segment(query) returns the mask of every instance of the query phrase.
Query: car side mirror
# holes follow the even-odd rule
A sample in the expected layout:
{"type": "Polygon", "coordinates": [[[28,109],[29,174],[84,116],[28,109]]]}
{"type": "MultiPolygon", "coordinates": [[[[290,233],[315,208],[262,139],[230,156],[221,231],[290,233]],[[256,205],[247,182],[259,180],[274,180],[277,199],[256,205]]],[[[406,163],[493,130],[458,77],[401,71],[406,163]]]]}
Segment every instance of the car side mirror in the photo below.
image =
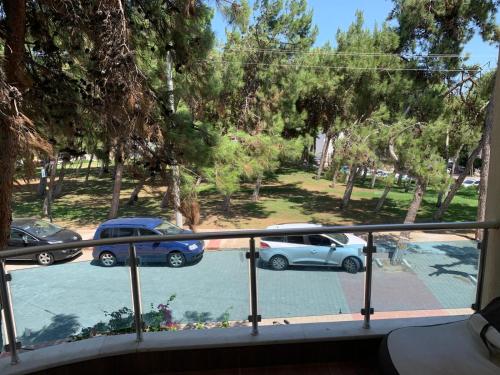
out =
{"type": "Polygon", "coordinates": [[[28,238],[25,234],[24,236],[23,234],[22,239],[24,246],[28,246],[29,240],[28,242],[28,238]]]}
{"type": "Polygon", "coordinates": [[[332,243],[331,246],[330,246],[333,251],[337,250],[336,249],[336,244],[334,243],[332,243]]]}

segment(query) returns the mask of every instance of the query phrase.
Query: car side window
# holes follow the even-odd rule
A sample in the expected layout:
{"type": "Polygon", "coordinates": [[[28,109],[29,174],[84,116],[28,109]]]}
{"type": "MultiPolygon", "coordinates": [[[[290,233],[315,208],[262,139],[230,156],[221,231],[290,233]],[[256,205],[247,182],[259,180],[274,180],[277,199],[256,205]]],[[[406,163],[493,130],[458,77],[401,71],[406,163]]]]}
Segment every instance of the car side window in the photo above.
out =
{"type": "Polygon", "coordinates": [[[310,244],[316,246],[325,246],[329,247],[332,245],[332,241],[325,237],[320,235],[309,235],[308,238],[310,244]]]}
{"type": "Polygon", "coordinates": [[[138,231],[140,236],[146,236],[157,235],[159,234],[151,230],[143,228],[139,228],[138,231]]]}
{"type": "Polygon", "coordinates": [[[121,228],[115,228],[114,237],[128,237],[135,236],[136,234],[136,232],[135,228],[123,228],[119,227],[121,228]]]}
{"type": "Polygon", "coordinates": [[[11,229],[10,236],[10,240],[21,241],[23,241],[23,237],[26,234],[16,229],[11,229]]]}
{"type": "Polygon", "coordinates": [[[332,238],[342,245],[346,245],[348,242],[348,237],[344,234],[340,233],[336,233],[334,234],[329,234],[332,238]]]}
{"type": "Polygon", "coordinates": [[[260,239],[264,241],[277,242],[285,242],[285,238],[283,237],[277,236],[273,236],[271,237],[263,237],[260,239]]]}
{"type": "Polygon", "coordinates": [[[112,237],[112,228],[105,228],[105,229],[101,231],[100,236],[101,239],[110,238],[112,237]]]}
{"type": "Polygon", "coordinates": [[[289,243],[300,244],[304,244],[304,237],[302,236],[288,236],[287,238],[287,242],[289,243]]]}

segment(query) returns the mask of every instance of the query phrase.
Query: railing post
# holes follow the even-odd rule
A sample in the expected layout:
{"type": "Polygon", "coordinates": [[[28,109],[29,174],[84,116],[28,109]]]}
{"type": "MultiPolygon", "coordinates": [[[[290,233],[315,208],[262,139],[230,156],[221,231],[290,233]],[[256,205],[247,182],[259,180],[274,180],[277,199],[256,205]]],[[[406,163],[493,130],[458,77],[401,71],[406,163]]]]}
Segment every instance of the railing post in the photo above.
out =
{"type": "Polygon", "coordinates": [[[481,309],[481,303],[483,287],[484,279],[484,269],[487,252],[488,233],[488,229],[486,228],[483,233],[483,238],[478,244],[478,249],[480,250],[479,259],[478,272],[477,281],[476,296],[475,303],[471,307],[473,310],[478,311],[481,309]]]}
{"type": "Polygon", "coordinates": [[[7,338],[9,343],[8,350],[11,354],[11,364],[13,365],[18,363],[19,361],[17,350],[16,334],[14,317],[10,293],[8,282],[11,280],[10,274],[6,273],[4,260],[0,260],[0,304],[2,308],[3,314],[3,321],[5,325],[7,333],[7,338]]]}
{"type": "Polygon", "coordinates": [[[137,342],[142,341],[142,319],[141,298],[139,277],[137,265],[137,260],[136,253],[135,244],[131,243],[129,245],[129,259],[131,282],[131,286],[133,303],[134,313],[134,320],[135,324],[136,338],[137,342]]]}
{"type": "Polygon", "coordinates": [[[251,237],[249,242],[250,246],[250,251],[246,255],[247,259],[249,259],[250,275],[250,292],[251,314],[248,318],[252,325],[252,335],[258,335],[258,323],[261,319],[261,315],[258,315],[257,302],[257,291],[256,268],[256,259],[258,258],[258,254],[255,249],[255,238],[251,237]]]}
{"type": "Polygon", "coordinates": [[[370,316],[374,313],[374,309],[371,306],[372,279],[372,271],[373,255],[376,251],[376,248],[373,244],[373,233],[369,231],[368,236],[367,246],[363,248],[363,251],[366,256],[365,286],[364,291],[364,308],[361,309],[361,314],[364,315],[364,321],[363,328],[370,329],[370,316]]]}

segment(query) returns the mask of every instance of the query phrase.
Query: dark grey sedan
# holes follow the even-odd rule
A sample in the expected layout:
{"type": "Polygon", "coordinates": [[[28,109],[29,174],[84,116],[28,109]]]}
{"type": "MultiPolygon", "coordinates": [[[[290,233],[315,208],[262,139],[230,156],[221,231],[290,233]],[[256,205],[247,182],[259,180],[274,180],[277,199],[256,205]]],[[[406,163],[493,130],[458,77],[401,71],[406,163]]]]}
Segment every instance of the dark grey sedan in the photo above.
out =
{"type": "MultiPolygon", "coordinates": [[[[10,238],[8,242],[8,249],[15,249],[32,246],[37,246],[78,241],[82,239],[80,235],[75,232],[46,221],[37,219],[14,219],[11,226],[10,238]]],[[[55,261],[71,258],[78,256],[82,250],[78,248],[53,251],[49,252],[42,252],[32,255],[10,258],[7,260],[33,260],[44,266],[50,265],[55,261]]]]}

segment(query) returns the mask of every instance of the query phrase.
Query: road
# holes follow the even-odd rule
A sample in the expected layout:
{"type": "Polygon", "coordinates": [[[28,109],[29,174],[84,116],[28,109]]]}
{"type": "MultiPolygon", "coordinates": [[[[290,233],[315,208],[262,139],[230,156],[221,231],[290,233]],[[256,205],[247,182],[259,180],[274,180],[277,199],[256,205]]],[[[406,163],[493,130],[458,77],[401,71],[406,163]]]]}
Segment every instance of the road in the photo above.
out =
{"type": "MultiPolygon", "coordinates": [[[[13,279],[11,285],[18,336],[24,335],[23,341],[43,342],[65,337],[105,319],[105,313],[127,306],[132,307],[128,267],[103,268],[88,261],[80,261],[12,271],[13,279]]],[[[200,263],[179,269],[168,268],[162,265],[144,265],[140,267],[143,309],[147,311],[168,300],[171,295],[177,295],[172,304],[175,319],[182,322],[221,320],[224,313],[228,311],[230,320],[246,320],[249,314],[248,265],[244,250],[208,251],[200,263]]],[[[411,252],[405,257],[411,268],[397,271],[374,265],[372,301],[376,312],[387,311],[449,309],[469,307],[474,300],[477,251],[473,241],[456,241],[444,243],[434,242],[413,244],[411,252]]],[[[364,273],[348,274],[339,269],[299,267],[280,272],[258,268],[259,312],[264,319],[274,319],[356,313],[360,311],[363,299],[364,273]]]]}

